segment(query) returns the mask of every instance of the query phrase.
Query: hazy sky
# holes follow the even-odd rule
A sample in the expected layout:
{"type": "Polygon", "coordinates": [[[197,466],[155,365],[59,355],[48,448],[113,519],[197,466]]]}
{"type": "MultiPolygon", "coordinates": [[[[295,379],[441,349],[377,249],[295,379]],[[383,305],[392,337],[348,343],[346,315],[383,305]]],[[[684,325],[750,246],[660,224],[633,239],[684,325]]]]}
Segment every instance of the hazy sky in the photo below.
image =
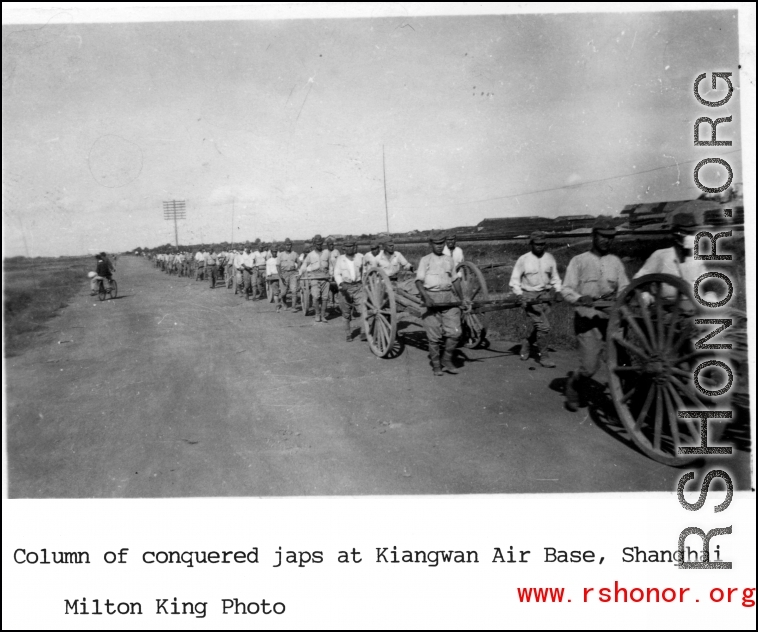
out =
{"type": "Polygon", "coordinates": [[[173,225],[163,220],[162,200],[186,199],[188,219],[179,223],[180,243],[249,239],[304,238],[317,233],[372,233],[386,228],[381,149],[384,145],[390,231],[474,224],[489,216],[616,213],[631,202],[695,198],[700,193],[691,179],[694,162],[708,156],[725,156],[741,182],[737,13],[727,11],[626,14],[542,15],[158,23],[12,25],[3,27],[3,221],[6,255],[62,255],[173,243],[173,225]],[[695,76],[709,71],[732,71],[736,94],[718,113],[697,104],[691,92],[695,76]],[[734,140],[732,148],[695,148],[691,138],[695,118],[733,115],[733,124],[719,127],[719,140],[734,140]]]}

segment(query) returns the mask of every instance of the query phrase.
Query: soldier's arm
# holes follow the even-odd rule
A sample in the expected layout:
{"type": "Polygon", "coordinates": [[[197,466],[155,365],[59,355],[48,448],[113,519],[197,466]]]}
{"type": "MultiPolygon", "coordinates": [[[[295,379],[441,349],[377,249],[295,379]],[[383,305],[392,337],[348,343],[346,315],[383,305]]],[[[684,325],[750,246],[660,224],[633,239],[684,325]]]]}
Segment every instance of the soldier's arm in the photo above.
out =
{"type": "Polygon", "coordinates": [[[618,282],[617,293],[621,293],[629,284],[629,279],[626,273],[625,267],[623,262],[620,258],[617,261],[618,270],[617,275],[618,282]]]}
{"type": "Polygon", "coordinates": [[[579,282],[578,276],[579,272],[577,263],[574,257],[569,263],[561,290],[561,294],[566,301],[573,304],[579,300],[581,296],[577,289],[579,282]]]}
{"type": "Polygon", "coordinates": [[[518,296],[522,295],[523,291],[521,287],[521,277],[523,273],[523,259],[520,257],[514,266],[510,279],[509,286],[514,294],[518,296]]]}
{"type": "Polygon", "coordinates": [[[334,265],[332,267],[332,274],[336,283],[340,289],[343,282],[341,272],[338,266],[334,265]]]}
{"type": "Polygon", "coordinates": [[[429,307],[433,307],[433,302],[427,293],[426,289],[424,288],[423,281],[417,279],[415,282],[417,288],[420,296],[425,306],[429,307]]]}
{"type": "Polygon", "coordinates": [[[562,284],[557,268],[557,263],[554,257],[551,256],[551,285],[554,291],[557,293],[561,291],[562,284]]]}
{"type": "Polygon", "coordinates": [[[429,296],[423,284],[424,283],[427,266],[426,261],[423,257],[420,262],[417,270],[415,284],[423,303],[428,307],[433,306],[433,301],[429,296]]]}

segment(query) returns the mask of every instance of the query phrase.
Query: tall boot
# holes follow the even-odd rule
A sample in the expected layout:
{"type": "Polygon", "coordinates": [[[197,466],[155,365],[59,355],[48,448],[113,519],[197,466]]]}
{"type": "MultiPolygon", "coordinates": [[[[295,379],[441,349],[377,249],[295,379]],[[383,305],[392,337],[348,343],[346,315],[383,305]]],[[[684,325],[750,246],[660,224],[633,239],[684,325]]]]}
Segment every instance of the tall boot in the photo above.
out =
{"type": "Polygon", "coordinates": [[[345,324],[345,328],[346,342],[351,342],[352,340],[352,331],[351,320],[349,319],[344,319],[345,324]]]}
{"type": "Polygon", "coordinates": [[[276,307],[276,311],[277,313],[281,312],[282,308],[282,306],[279,295],[275,295],[274,298],[274,303],[276,307]]]}
{"type": "Polygon", "coordinates": [[[321,303],[320,309],[321,317],[321,322],[323,323],[327,323],[326,313],[327,311],[327,300],[322,298],[321,303]]]}
{"type": "Polygon", "coordinates": [[[438,344],[430,343],[429,348],[429,356],[432,366],[434,376],[441,376],[443,375],[440,358],[440,352],[438,344]]]}
{"type": "Polygon", "coordinates": [[[453,361],[453,354],[457,346],[457,340],[446,339],[440,367],[445,371],[451,374],[458,374],[459,372],[455,367],[453,361]]]}
{"type": "Polygon", "coordinates": [[[540,365],[547,368],[555,368],[556,364],[549,357],[547,341],[546,342],[547,334],[538,332],[536,339],[536,344],[540,365]]]}
{"type": "Polygon", "coordinates": [[[525,338],[522,341],[520,349],[520,358],[523,362],[529,360],[531,347],[529,340],[525,338]]]}

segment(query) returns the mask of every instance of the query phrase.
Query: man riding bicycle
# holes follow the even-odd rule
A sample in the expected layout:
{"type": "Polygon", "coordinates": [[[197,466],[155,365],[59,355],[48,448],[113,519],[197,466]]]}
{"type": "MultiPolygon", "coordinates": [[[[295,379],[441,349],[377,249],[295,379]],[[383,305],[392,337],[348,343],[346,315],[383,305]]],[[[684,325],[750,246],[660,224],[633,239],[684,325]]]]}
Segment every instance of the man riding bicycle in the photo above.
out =
{"type": "Polygon", "coordinates": [[[107,279],[109,288],[111,284],[113,267],[107,262],[107,259],[101,253],[95,256],[97,261],[96,274],[91,281],[91,295],[93,296],[98,293],[98,286],[100,282],[107,279]]]}

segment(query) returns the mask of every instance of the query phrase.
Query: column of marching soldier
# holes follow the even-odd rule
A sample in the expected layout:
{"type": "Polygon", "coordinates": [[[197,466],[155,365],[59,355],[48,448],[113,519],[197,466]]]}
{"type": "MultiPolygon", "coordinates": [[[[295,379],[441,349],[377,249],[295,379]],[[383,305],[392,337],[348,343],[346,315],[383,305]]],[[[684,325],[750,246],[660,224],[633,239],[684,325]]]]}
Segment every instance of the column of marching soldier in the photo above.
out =
{"type": "MultiPolygon", "coordinates": [[[[394,282],[401,270],[412,272],[414,268],[396,248],[392,238],[372,242],[370,251],[364,255],[358,252],[356,241],[349,237],[342,242],[342,252],[336,248],[333,240],[316,235],[300,254],[295,253],[290,238],[279,244],[261,244],[254,248],[247,242],[242,250],[184,252],[158,254],[155,259],[156,266],[168,273],[189,276],[194,272],[196,280],[207,279],[213,289],[220,273],[226,280],[226,287],[235,289],[235,294],[255,301],[270,296],[278,312],[308,308],[298,300],[299,284],[313,300],[315,323],[325,324],[328,303],[337,297],[344,322],[346,341],[353,341],[352,319],[356,310],[361,321],[360,338],[365,341],[365,300],[362,282],[365,273],[373,267],[382,268],[394,282]]],[[[615,298],[630,283],[622,261],[610,252],[616,230],[610,218],[600,216],[592,227],[590,250],[572,258],[561,282],[555,258],[547,251],[547,235],[541,231],[532,232],[529,241],[530,250],[518,258],[511,275],[509,287],[519,300],[530,322],[521,343],[520,358],[526,362],[534,354],[542,366],[552,368],[556,366],[549,356],[547,342],[550,331],[550,304],[558,294],[575,308],[574,327],[580,356],[578,368],[570,373],[565,392],[566,408],[576,411],[588,381],[600,368],[609,315],[593,306],[594,300],[615,298]]],[[[426,308],[423,321],[428,340],[430,360],[434,376],[458,373],[452,357],[462,335],[462,307],[437,306],[459,302],[464,310],[472,307],[464,300],[457,266],[465,259],[454,234],[436,234],[429,239],[431,252],[420,259],[415,271],[415,283],[405,288],[415,291],[426,308]]],[[[679,213],[672,220],[673,247],[655,251],[635,276],[662,272],[679,276],[691,283],[704,272],[703,263],[693,259],[693,243],[697,225],[692,213],[679,213]]]]}

